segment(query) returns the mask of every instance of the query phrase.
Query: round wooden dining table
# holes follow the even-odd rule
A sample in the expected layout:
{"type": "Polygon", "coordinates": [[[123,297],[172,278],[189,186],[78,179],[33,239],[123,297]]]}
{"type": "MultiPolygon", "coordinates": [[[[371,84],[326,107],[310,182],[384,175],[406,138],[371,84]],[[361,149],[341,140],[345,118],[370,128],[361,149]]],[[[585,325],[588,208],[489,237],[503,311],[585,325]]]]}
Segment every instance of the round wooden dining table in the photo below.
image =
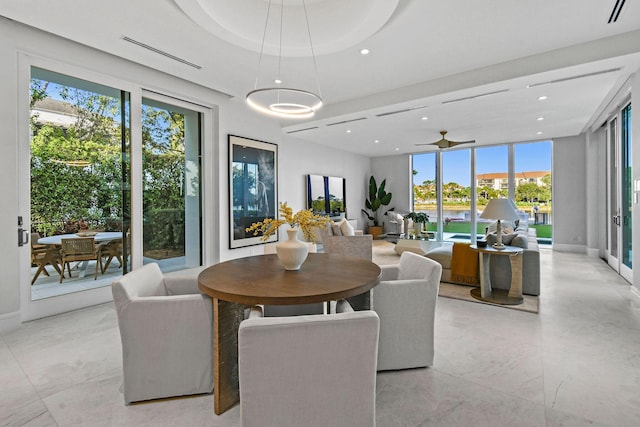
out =
{"type": "MultiPolygon", "coordinates": [[[[381,271],[379,266],[368,260],[340,255],[321,253],[310,253],[300,270],[294,271],[285,270],[275,254],[256,256],[236,259],[216,264],[202,271],[198,278],[199,288],[203,293],[212,297],[213,308],[214,382],[214,410],[216,414],[221,414],[239,402],[238,369],[238,350],[237,345],[239,324],[244,318],[244,311],[247,307],[259,304],[270,305],[291,305],[323,302],[358,296],[368,293],[380,281],[381,271]]],[[[369,309],[369,298],[364,298],[365,303],[353,308],[359,310],[369,309]]]]}

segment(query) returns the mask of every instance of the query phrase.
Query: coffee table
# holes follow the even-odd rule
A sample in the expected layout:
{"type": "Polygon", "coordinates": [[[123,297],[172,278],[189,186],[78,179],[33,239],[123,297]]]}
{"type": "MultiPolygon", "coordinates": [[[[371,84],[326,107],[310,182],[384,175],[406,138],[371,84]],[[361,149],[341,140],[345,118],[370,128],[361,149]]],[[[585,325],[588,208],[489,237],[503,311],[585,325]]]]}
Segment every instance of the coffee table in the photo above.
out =
{"type": "Polygon", "coordinates": [[[436,240],[432,239],[428,240],[424,238],[416,238],[410,239],[404,238],[400,238],[396,243],[394,250],[399,256],[403,251],[408,251],[424,255],[432,249],[445,245],[452,245],[452,242],[447,242],[440,240],[436,240]]]}
{"type": "MultiPolygon", "coordinates": [[[[202,271],[198,278],[199,288],[203,293],[212,297],[213,308],[214,360],[214,412],[219,415],[239,402],[238,363],[238,329],[246,308],[257,304],[272,305],[291,305],[316,303],[342,299],[366,293],[380,281],[381,271],[377,265],[367,260],[340,255],[320,253],[311,253],[299,271],[286,271],[274,254],[235,259],[214,265],[202,271]]],[[[362,307],[353,307],[356,311],[369,309],[369,300],[365,298],[362,307]]]]}
{"type": "Polygon", "coordinates": [[[471,296],[479,300],[504,305],[518,305],[524,302],[522,294],[522,265],[523,249],[518,247],[508,246],[504,246],[504,249],[496,249],[490,246],[484,247],[480,247],[471,244],[470,248],[479,253],[480,259],[480,289],[475,288],[470,291],[471,296]],[[490,256],[508,256],[511,266],[511,285],[509,291],[491,288],[490,269],[490,256]]]}

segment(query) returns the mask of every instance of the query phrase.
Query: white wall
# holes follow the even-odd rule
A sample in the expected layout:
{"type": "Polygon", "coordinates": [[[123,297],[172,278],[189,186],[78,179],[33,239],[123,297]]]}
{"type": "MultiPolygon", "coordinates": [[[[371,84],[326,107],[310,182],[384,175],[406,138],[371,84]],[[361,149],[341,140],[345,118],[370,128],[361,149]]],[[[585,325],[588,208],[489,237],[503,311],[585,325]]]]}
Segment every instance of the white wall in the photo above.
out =
{"type": "Polygon", "coordinates": [[[585,134],[576,136],[559,138],[553,138],[553,193],[552,197],[553,203],[553,250],[558,250],[578,252],[586,252],[586,194],[587,188],[586,165],[586,145],[585,134]]]}
{"type": "MultiPolygon", "coordinates": [[[[408,213],[411,209],[412,177],[410,156],[406,154],[401,155],[381,157],[371,159],[371,172],[379,186],[383,179],[386,179],[385,191],[392,193],[392,199],[390,205],[382,208],[382,214],[391,208],[400,213],[408,213]]],[[[387,226],[388,221],[388,217],[382,216],[386,232],[394,229],[387,226]]],[[[365,185],[368,189],[368,176],[365,185]]],[[[365,198],[368,197],[368,190],[365,194],[365,198]]]]}
{"type": "Polygon", "coordinates": [[[605,251],[606,241],[606,178],[606,133],[602,127],[593,133],[587,131],[586,136],[586,187],[592,191],[586,191],[586,211],[587,215],[586,220],[586,240],[587,252],[592,256],[604,258],[606,256],[605,251]]]}
{"type": "MultiPolygon", "coordinates": [[[[279,126],[274,126],[273,120],[247,111],[243,102],[233,101],[221,113],[221,134],[224,138],[220,145],[220,170],[223,172],[219,183],[219,192],[221,196],[221,206],[225,207],[221,213],[220,230],[221,242],[220,261],[264,253],[261,245],[229,250],[229,234],[228,191],[227,167],[228,149],[226,134],[232,134],[278,144],[278,197],[280,202],[286,202],[295,210],[306,209],[306,174],[315,174],[340,177],[345,178],[346,188],[346,208],[348,218],[358,219],[358,228],[364,227],[364,223],[359,210],[364,206],[365,188],[363,184],[368,178],[370,171],[370,158],[343,151],[336,150],[295,138],[282,133],[279,126]]],[[[280,232],[280,239],[286,239],[284,228],[280,232]]]]}
{"type": "MultiPolygon", "coordinates": [[[[296,209],[305,207],[305,174],[316,173],[345,177],[347,186],[347,207],[350,217],[357,217],[364,202],[364,183],[370,174],[370,158],[364,157],[299,140],[282,134],[279,123],[248,110],[242,101],[230,99],[216,92],[145,67],[5,19],[0,17],[0,118],[2,156],[0,156],[0,199],[4,202],[0,213],[0,245],[4,249],[0,262],[0,331],[17,327],[21,324],[20,279],[20,264],[28,271],[29,247],[17,248],[17,215],[27,216],[29,212],[23,212],[18,208],[20,195],[18,191],[20,133],[18,129],[28,117],[28,112],[17,108],[25,102],[19,99],[18,83],[25,78],[19,74],[20,57],[26,54],[36,58],[44,58],[124,83],[134,90],[148,89],[210,107],[220,113],[205,131],[210,133],[205,159],[205,226],[209,222],[210,226],[205,232],[206,249],[210,261],[221,260],[250,255],[258,248],[229,249],[227,133],[278,144],[279,156],[279,201],[287,201],[296,209]]],[[[86,298],[88,292],[74,294],[74,298],[86,298]]]]}

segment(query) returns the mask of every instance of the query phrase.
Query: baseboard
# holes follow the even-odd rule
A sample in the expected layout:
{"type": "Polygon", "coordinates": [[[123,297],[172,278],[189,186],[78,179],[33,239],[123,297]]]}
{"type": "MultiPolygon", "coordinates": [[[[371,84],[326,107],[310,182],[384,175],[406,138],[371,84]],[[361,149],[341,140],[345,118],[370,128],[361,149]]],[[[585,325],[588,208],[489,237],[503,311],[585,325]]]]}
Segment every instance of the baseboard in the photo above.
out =
{"type": "Polygon", "coordinates": [[[587,248],[587,255],[591,257],[597,258],[601,258],[600,254],[600,250],[596,248],[587,248]]]}
{"type": "Polygon", "coordinates": [[[640,290],[634,286],[632,285],[630,286],[631,294],[634,296],[638,299],[640,300],[640,290]]]}
{"type": "Polygon", "coordinates": [[[587,253],[587,249],[585,245],[581,245],[563,244],[553,243],[551,248],[555,251],[562,252],[567,252],[585,254],[587,253]]]}
{"type": "Polygon", "coordinates": [[[0,333],[10,332],[16,330],[20,328],[22,323],[21,320],[20,311],[0,315],[0,333]]]}

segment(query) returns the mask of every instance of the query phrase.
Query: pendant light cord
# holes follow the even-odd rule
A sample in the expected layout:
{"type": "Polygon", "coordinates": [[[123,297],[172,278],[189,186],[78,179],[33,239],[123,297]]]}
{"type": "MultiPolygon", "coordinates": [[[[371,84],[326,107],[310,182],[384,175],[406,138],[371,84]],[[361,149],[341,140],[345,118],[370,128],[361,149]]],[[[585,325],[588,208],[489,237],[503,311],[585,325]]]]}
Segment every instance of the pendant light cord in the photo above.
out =
{"type": "Polygon", "coordinates": [[[272,0],[269,0],[266,20],[265,21],[261,46],[258,62],[258,70],[255,81],[254,90],[258,88],[258,81],[261,71],[261,66],[264,49],[265,42],[270,13],[272,2],[272,0]]]}
{"type": "Polygon", "coordinates": [[[306,4],[306,0],[302,0],[304,11],[309,41],[313,61],[318,93],[318,97],[322,98],[322,95],[320,87],[319,76],[316,59],[311,36],[306,4]]]}

